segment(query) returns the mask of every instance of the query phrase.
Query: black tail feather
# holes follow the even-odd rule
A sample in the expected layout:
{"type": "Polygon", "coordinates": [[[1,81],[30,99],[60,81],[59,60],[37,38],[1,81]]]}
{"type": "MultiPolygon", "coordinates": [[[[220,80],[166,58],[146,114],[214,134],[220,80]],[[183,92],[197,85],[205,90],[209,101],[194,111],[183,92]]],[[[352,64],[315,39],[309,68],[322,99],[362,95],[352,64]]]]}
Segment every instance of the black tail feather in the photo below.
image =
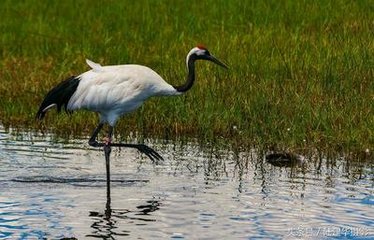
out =
{"type": "Polygon", "coordinates": [[[59,112],[60,112],[63,106],[66,112],[68,112],[67,105],[72,95],[73,95],[77,88],[79,83],[79,79],[74,76],[72,76],[59,84],[49,91],[39,108],[38,113],[37,111],[36,117],[38,120],[42,120],[45,116],[46,112],[51,106],[56,105],[58,113],[59,112]]]}

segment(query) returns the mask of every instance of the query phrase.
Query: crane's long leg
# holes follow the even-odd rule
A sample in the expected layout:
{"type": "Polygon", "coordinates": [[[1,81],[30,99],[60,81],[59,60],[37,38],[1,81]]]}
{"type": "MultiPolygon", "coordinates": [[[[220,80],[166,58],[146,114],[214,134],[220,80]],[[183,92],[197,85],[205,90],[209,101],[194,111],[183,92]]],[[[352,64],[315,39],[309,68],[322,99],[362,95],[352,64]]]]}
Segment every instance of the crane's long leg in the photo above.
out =
{"type": "Polygon", "coordinates": [[[99,132],[100,132],[104,125],[103,123],[100,123],[95,129],[92,135],[89,140],[89,145],[95,147],[104,147],[105,158],[106,162],[106,172],[107,192],[107,198],[106,209],[105,213],[107,218],[110,218],[111,214],[111,210],[110,206],[111,202],[110,189],[110,158],[111,148],[110,144],[106,143],[98,143],[96,139],[99,132]]]}
{"type": "Polygon", "coordinates": [[[107,219],[108,218],[110,218],[111,214],[111,206],[110,208],[111,203],[111,199],[110,182],[110,159],[111,147],[109,144],[105,144],[104,146],[104,150],[106,163],[106,176],[107,192],[107,196],[106,211],[105,211],[107,219]]]}
{"type": "Polygon", "coordinates": [[[112,136],[113,132],[113,127],[111,126],[109,126],[109,135],[108,133],[109,142],[108,144],[113,147],[123,147],[134,148],[148,156],[153,162],[156,162],[160,160],[163,160],[162,156],[157,153],[156,151],[149,147],[144,144],[136,144],[118,143],[111,143],[112,136]]]}

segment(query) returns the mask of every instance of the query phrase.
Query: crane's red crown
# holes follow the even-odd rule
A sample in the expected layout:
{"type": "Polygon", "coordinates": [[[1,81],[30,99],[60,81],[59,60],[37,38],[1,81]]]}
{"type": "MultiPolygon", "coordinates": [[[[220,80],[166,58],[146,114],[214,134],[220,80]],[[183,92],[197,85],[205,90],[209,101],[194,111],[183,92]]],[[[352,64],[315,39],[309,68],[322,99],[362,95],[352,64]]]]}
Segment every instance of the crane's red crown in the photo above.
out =
{"type": "Polygon", "coordinates": [[[207,48],[202,44],[198,44],[197,47],[198,48],[202,50],[207,50],[207,48]]]}

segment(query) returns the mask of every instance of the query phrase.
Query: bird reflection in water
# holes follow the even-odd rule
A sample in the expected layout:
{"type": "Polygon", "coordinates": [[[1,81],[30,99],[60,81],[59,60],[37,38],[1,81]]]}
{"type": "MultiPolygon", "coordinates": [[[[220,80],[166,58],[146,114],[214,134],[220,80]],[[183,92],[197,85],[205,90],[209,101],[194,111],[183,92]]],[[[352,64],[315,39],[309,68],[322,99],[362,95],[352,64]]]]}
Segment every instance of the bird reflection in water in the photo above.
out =
{"type": "Polygon", "coordinates": [[[93,230],[91,234],[86,235],[86,237],[93,237],[107,239],[115,239],[115,236],[129,236],[131,232],[126,230],[118,228],[117,223],[118,221],[122,220],[130,222],[136,221],[137,222],[153,222],[157,220],[145,217],[150,213],[158,210],[161,203],[157,200],[148,200],[145,204],[137,206],[137,210],[119,209],[112,209],[109,202],[107,202],[105,211],[102,213],[94,211],[90,211],[89,215],[94,221],[91,227],[93,230]]]}
{"type": "Polygon", "coordinates": [[[90,234],[86,235],[86,237],[92,237],[106,239],[115,239],[115,236],[129,236],[131,231],[124,230],[118,228],[117,223],[120,220],[126,220],[130,222],[134,221],[149,222],[153,222],[157,220],[146,217],[150,213],[159,210],[160,202],[154,199],[146,201],[146,203],[136,207],[137,210],[119,209],[111,209],[111,199],[110,176],[110,160],[111,146],[107,144],[104,148],[106,162],[107,178],[107,199],[105,209],[103,213],[98,212],[94,211],[90,211],[89,216],[94,219],[94,223],[90,226],[95,230],[90,234]]]}

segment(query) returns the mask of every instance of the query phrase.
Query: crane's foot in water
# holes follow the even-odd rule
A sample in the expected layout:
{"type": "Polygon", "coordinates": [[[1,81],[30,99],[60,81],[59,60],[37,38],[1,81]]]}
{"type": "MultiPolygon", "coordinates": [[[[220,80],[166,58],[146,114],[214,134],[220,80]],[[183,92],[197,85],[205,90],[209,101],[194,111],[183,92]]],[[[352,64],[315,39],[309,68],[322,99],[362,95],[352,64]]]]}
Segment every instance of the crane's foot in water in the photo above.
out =
{"type": "Polygon", "coordinates": [[[160,154],[158,153],[153,149],[144,144],[136,144],[118,143],[111,143],[110,146],[117,147],[121,147],[134,148],[136,149],[147,156],[152,162],[157,163],[164,160],[160,154]]]}

